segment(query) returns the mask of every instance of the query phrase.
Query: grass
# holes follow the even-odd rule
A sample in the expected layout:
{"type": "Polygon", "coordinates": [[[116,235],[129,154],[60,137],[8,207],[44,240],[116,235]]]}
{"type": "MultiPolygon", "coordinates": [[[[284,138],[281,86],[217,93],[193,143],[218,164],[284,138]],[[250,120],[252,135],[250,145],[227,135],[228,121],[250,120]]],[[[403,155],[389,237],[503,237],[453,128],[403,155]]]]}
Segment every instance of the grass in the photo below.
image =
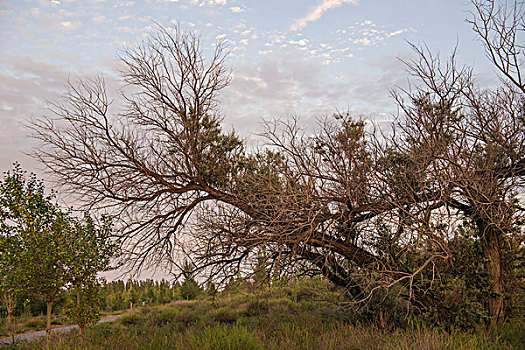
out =
{"type": "MultiPolygon", "coordinates": [[[[15,317],[14,320],[16,323],[14,327],[15,330],[15,334],[19,334],[28,332],[32,331],[36,331],[45,329],[46,325],[46,317],[44,314],[39,316],[27,316],[15,317]]],[[[53,328],[60,327],[73,324],[71,320],[64,315],[53,315],[51,324],[53,328]]],[[[6,337],[11,336],[5,324],[6,321],[4,317],[0,322],[0,337],[6,337]]],[[[115,315],[122,314],[126,310],[118,310],[120,311],[103,313],[102,317],[115,315]]]]}
{"type": "MultiPolygon", "coordinates": [[[[214,301],[204,300],[189,302],[176,302],[168,305],[138,309],[114,322],[99,324],[88,329],[84,338],[80,339],[75,331],[65,335],[57,335],[52,338],[51,348],[56,350],[91,349],[175,349],[186,350],[287,349],[422,349],[495,349],[522,349],[525,342],[525,327],[522,321],[513,322],[496,336],[483,328],[476,332],[447,331],[427,327],[423,324],[413,322],[411,326],[388,331],[377,327],[358,323],[348,310],[328,301],[319,300],[318,295],[285,290],[251,294],[240,293],[225,295],[214,301]]],[[[45,339],[39,339],[32,342],[15,344],[12,349],[45,349],[45,339]]],[[[330,296],[334,301],[340,296],[330,296]]]]}
{"type": "MultiPolygon", "coordinates": [[[[14,327],[16,334],[24,333],[26,332],[45,329],[46,325],[46,316],[26,316],[18,317],[14,318],[16,323],[14,327]]],[[[67,325],[72,323],[64,316],[53,316],[52,321],[52,327],[62,326],[67,325]]],[[[4,337],[10,335],[5,324],[2,324],[2,327],[0,327],[0,337],[4,337]]]]}

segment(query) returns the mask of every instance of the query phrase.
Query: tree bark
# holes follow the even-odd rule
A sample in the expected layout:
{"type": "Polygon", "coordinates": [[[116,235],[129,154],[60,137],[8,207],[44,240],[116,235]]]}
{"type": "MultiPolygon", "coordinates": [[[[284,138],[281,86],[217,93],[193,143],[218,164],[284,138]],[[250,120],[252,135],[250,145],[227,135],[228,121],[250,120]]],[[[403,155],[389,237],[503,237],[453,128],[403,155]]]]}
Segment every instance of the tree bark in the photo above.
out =
{"type": "Polygon", "coordinates": [[[5,296],[5,301],[7,312],[7,320],[6,320],[9,333],[11,337],[12,342],[14,342],[14,334],[15,328],[13,323],[12,325],[12,313],[14,309],[16,304],[16,300],[11,294],[7,293],[5,296]]]}
{"type": "Polygon", "coordinates": [[[14,335],[13,328],[11,322],[11,313],[9,309],[7,311],[7,318],[6,322],[9,332],[9,333],[11,337],[11,341],[14,342],[14,335]]]}
{"type": "Polygon", "coordinates": [[[11,341],[14,342],[14,328],[12,323],[11,310],[9,307],[7,310],[7,320],[6,320],[9,333],[11,337],[11,341]]]}
{"type": "MultiPolygon", "coordinates": [[[[81,310],[80,307],[80,295],[79,286],[77,286],[76,291],[77,313],[78,312],[81,310]]],[[[81,336],[84,334],[85,325],[82,319],[79,318],[79,322],[78,324],[80,337],[81,336]]]]}
{"type": "Polygon", "coordinates": [[[487,270],[491,286],[491,291],[487,301],[487,309],[492,325],[497,325],[502,315],[504,298],[503,293],[503,279],[501,261],[501,257],[500,234],[499,230],[489,223],[478,220],[477,223],[482,238],[484,253],[484,257],[488,260],[487,265],[487,270]]]}
{"type": "Polygon", "coordinates": [[[49,348],[50,343],[51,329],[51,319],[53,302],[51,301],[47,301],[47,313],[46,332],[46,341],[49,348]]]}

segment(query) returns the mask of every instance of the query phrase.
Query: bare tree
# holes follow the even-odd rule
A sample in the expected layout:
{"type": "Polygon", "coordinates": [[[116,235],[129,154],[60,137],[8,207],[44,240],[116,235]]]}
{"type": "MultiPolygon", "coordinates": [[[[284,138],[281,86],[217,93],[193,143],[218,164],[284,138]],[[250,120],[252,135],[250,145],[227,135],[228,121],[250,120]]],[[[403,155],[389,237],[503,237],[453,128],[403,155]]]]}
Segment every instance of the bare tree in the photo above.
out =
{"type": "MultiPolygon", "coordinates": [[[[421,84],[415,89],[394,94],[402,111],[390,134],[367,130],[364,122],[343,113],[320,121],[318,131],[306,134],[295,122],[266,124],[267,148],[247,151],[238,135],[221,131],[216,95],[230,82],[222,44],[218,43],[209,61],[204,58],[198,37],[160,28],[158,33],[123,54],[125,89],[121,90],[125,103],[118,109],[111,105],[102,77],[70,85],[70,91],[52,109],[53,115],[34,122],[33,129],[43,145],[36,153],[67,189],[89,205],[109,210],[121,219],[120,239],[131,255],[134,267],[178,262],[177,253],[190,255],[197,270],[207,271],[211,277],[227,279],[245,268],[264,252],[267,266],[279,271],[320,274],[346,289],[358,300],[365,300],[378,288],[402,285],[404,297],[420,308],[429,308],[437,302],[427,290],[434,280],[437,261],[451,260],[448,244],[461,220],[469,219],[477,226],[479,237],[483,242],[494,291],[487,308],[495,322],[503,310],[501,248],[503,238],[514,233],[521,211],[515,200],[525,174],[523,112],[523,90],[519,70],[520,50],[513,62],[499,68],[512,83],[492,92],[477,89],[470,70],[458,68],[454,58],[444,64],[424,50],[414,47],[419,57],[407,67],[421,84]]],[[[476,1],[482,20],[485,7],[476,1]]],[[[516,39],[509,44],[519,48],[516,39]]]]}
{"type": "MultiPolygon", "coordinates": [[[[454,56],[444,65],[424,49],[415,48],[420,59],[408,63],[409,70],[422,84],[415,90],[406,92],[407,101],[397,94],[396,98],[404,113],[398,125],[401,130],[401,140],[396,142],[396,147],[402,155],[415,152],[429,160],[430,168],[426,168],[427,177],[444,192],[435,209],[445,208],[458,211],[454,215],[459,215],[469,219],[476,226],[478,236],[482,243],[492,289],[487,302],[488,315],[496,323],[503,312],[504,288],[504,268],[502,264],[502,245],[508,235],[521,235],[520,220],[524,213],[518,202],[523,188],[525,140],[525,131],[523,123],[523,92],[510,85],[505,85],[498,90],[482,90],[477,88],[469,68],[458,68],[454,56]]],[[[522,234],[516,242],[523,242],[522,234]]]]}
{"type": "Polygon", "coordinates": [[[204,60],[198,39],[190,35],[161,29],[140,46],[127,50],[121,58],[126,67],[122,77],[129,86],[123,92],[125,105],[113,112],[102,78],[71,84],[69,92],[52,109],[54,115],[34,122],[33,128],[42,143],[37,155],[67,189],[88,205],[110,210],[121,219],[121,240],[133,258],[134,267],[176,261],[172,254],[178,252],[193,253],[197,268],[233,273],[263,248],[276,268],[288,267],[310,273],[321,273],[336,283],[350,289],[354,295],[364,297],[360,280],[373,271],[389,271],[390,267],[374,252],[374,244],[357,232],[372,231],[370,219],[395,207],[378,201],[382,192],[373,185],[373,160],[369,154],[363,122],[352,122],[347,115],[334,124],[326,123],[318,135],[309,138],[292,125],[281,138],[270,128],[267,135],[275,151],[246,152],[240,139],[234,133],[226,134],[221,131],[216,106],[216,94],[229,82],[222,46],[218,44],[211,60],[204,60]],[[198,230],[188,231],[191,213],[197,213],[198,230]]]}
{"type": "Polygon", "coordinates": [[[525,82],[522,72],[522,68],[525,63],[525,47],[523,42],[525,34],[525,14],[523,7],[523,2],[519,0],[506,0],[499,2],[496,0],[472,0],[474,10],[472,18],[468,20],[473,26],[474,31],[477,33],[485,48],[488,57],[499,71],[500,71],[505,79],[525,93],[525,82]]]}
{"type": "Polygon", "coordinates": [[[34,122],[33,129],[43,145],[36,155],[56,175],[61,185],[86,204],[106,209],[121,218],[123,242],[139,265],[156,257],[171,254],[176,235],[194,208],[204,201],[224,196],[214,185],[214,181],[226,182],[232,161],[242,149],[242,142],[236,135],[220,133],[220,117],[215,108],[217,93],[229,83],[229,73],[224,64],[225,52],[221,42],[217,43],[210,60],[204,59],[198,38],[190,34],[161,28],[140,45],[123,52],[121,59],[126,68],[122,73],[126,88],[122,93],[123,105],[114,109],[107,94],[105,83],[101,77],[69,84],[69,90],[60,101],[52,106],[52,115],[34,122]],[[214,176],[219,173],[225,176],[214,176]]]}

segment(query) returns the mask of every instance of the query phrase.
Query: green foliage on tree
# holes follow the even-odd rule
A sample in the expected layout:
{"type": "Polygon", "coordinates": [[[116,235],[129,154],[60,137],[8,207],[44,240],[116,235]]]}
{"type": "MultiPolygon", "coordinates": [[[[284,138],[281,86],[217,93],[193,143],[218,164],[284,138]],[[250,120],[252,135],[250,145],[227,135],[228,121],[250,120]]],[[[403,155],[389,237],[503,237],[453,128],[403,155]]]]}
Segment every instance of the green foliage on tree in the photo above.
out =
{"type": "Polygon", "coordinates": [[[270,282],[270,270],[268,270],[266,253],[263,248],[258,254],[256,258],[256,262],[253,267],[253,277],[252,277],[255,288],[262,288],[265,286],[269,286],[270,282]]]}
{"type": "Polygon", "coordinates": [[[194,274],[193,271],[194,267],[189,261],[185,261],[182,267],[182,275],[184,279],[181,284],[180,289],[180,294],[183,299],[190,300],[196,299],[202,292],[202,288],[198,284],[194,278],[194,274]]]}
{"type": "Polygon", "coordinates": [[[85,213],[82,220],[70,216],[66,232],[67,237],[66,254],[66,278],[68,286],[76,295],[76,303],[70,306],[69,315],[79,327],[81,335],[86,326],[99,320],[100,300],[99,291],[97,273],[110,269],[110,259],[116,255],[117,245],[110,240],[111,228],[111,219],[103,216],[102,225],[96,225],[89,214],[85,213]]]}
{"type": "Polygon", "coordinates": [[[66,307],[66,313],[68,317],[74,321],[74,323],[78,325],[80,334],[83,334],[85,327],[96,322],[100,319],[102,301],[102,292],[101,287],[98,281],[92,279],[92,281],[84,283],[80,286],[77,286],[74,290],[73,298],[66,307]]]}
{"type": "Polygon", "coordinates": [[[17,236],[6,236],[0,235],[0,299],[7,312],[6,327],[13,338],[15,332],[13,318],[13,311],[20,301],[23,295],[23,286],[18,276],[24,267],[21,263],[20,256],[20,242],[17,236]]]}
{"type": "Polygon", "coordinates": [[[1,184],[1,219],[2,237],[16,237],[20,246],[15,252],[20,268],[17,272],[17,277],[23,288],[30,296],[43,298],[47,305],[47,323],[46,330],[49,337],[50,332],[52,307],[54,302],[58,297],[65,283],[65,274],[64,259],[66,258],[64,228],[66,218],[53,201],[54,195],[45,195],[43,182],[37,180],[36,176],[32,174],[26,180],[25,173],[17,163],[11,173],[7,172],[1,184]]]}
{"type": "MultiPolygon", "coordinates": [[[[171,283],[165,280],[156,281],[150,279],[142,281],[128,281],[128,284],[121,280],[106,282],[101,286],[102,298],[102,308],[106,311],[111,311],[124,310],[130,308],[130,293],[129,289],[131,282],[135,302],[140,302],[144,301],[146,305],[156,305],[165,304],[181,298],[180,293],[180,287],[179,283],[171,283]]],[[[74,300],[74,294],[70,297],[74,300]]]]}
{"type": "Polygon", "coordinates": [[[214,300],[216,298],[218,291],[214,283],[210,281],[206,283],[206,287],[205,290],[206,295],[214,300]]]}
{"type": "MultiPolygon", "coordinates": [[[[63,211],[54,201],[54,194],[45,195],[43,182],[37,180],[33,173],[26,178],[26,173],[16,163],[14,169],[6,174],[0,185],[0,250],[1,256],[0,268],[4,273],[1,281],[4,299],[16,302],[16,292],[22,291],[31,298],[45,300],[47,314],[46,331],[49,338],[51,327],[51,318],[53,306],[67,288],[76,289],[77,299],[76,309],[70,314],[79,316],[75,319],[82,329],[91,320],[96,320],[95,313],[86,311],[93,307],[91,295],[96,281],[96,273],[108,269],[110,259],[116,251],[116,246],[110,242],[111,222],[105,217],[101,226],[97,226],[87,213],[82,220],[73,217],[70,211],[63,211]]],[[[12,310],[14,306],[10,305],[8,309],[12,310]]]]}

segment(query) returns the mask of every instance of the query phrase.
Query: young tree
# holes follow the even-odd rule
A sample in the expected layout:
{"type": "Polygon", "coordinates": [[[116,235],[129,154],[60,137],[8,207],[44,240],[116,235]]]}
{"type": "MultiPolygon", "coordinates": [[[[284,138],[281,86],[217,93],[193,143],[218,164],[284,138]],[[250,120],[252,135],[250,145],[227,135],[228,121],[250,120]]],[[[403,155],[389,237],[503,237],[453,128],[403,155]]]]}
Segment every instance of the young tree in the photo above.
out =
{"type": "MultiPolygon", "coordinates": [[[[7,312],[6,326],[14,342],[14,338],[15,328],[13,318],[13,311],[19,303],[20,299],[23,294],[24,287],[20,281],[19,276],[24,267],[20,258],[20,249],[21,243],[17,236],[10,234],[7,227],[2,227],[0,235],[0,295],[1,301],[7,312]]],[[[0,220],[0,225],[3,225],[3,220],[0,220]]]]}
{"type": "Polygon", "coordinates": [[[86,326],[97,321],[99,317],[100,298],[97,277],[97,273],[111,269],[110,260],[116,257],[117,246],[111,239],[111,232],[112,228],[111,219],[103,216],[101,225],[97,225],[89,214],[85,213],[82,220],[76,218],[69,215],[67,228],[64,233],[66,236],[65,253],[67,257],[65,262],[67,286],[75,291],[76,299],[75,306],[70,308],[69,314],[79,327],[79,331],[82,336],[86,326]]]}
{"type": "Polygon", "coordinates": [[[182,275],[184,279],[181,284],[180,289],[180,294],[183,299],[188,300],[192,300],[199,296],[202,292],[202,288],[198,284],[194,278],[194,265],[190,263],[187,259],[182,266],[182,275]]]}
{"type": "Polygon", "coordinates": [[[100,319],[100,315],[102,299],[102,291],[98,280],[92,279],[74,287],[75,300],[71,301],[74,303],[67,308],[66,313],[78,326],[81,337],[84,333],[86,326],[96,323],[100,319]]]}
{"type": "Polygon", "coordinates": [[[17,163],[12,172],[8,172],[0,185],[0,269],[5,272],[0,280],[3,290],[2,295],[9,305],[8,310],[9,317],[15,305],[17,295],[22,291],[30,296],[44,299],[47,305],[46,333],[49,340],[51,328],[51,318],[54,304],[67,287],[75,288],[77,298],[76,308],[73,312],[81,330],[93,319],[92,304],[81,304],[89,299],[82,294],[94,295],[97,272],[108,269],[110,259],[116,251],[116,246],[110,241],[111,221],[104,217],[102,226],[97,226],[90,216],[86,214],[83,221],[73,217],[70,212],[61,210],[53,201],[54,196],[44,194],[44,184],[31,174],[27,180],[25,174],[17,163]]]}
{"type": "Polygon", "coordinates": [[[42,297],[47,303],[47,316],[46,331],[48,339],[50,335],[52,307],[63,288],[65,275],[64,262],[65,253],[64,248],[64,235],[65,217],[53,202],[53,195],[45,195],[43,183],[37,180],[33,173],[26,181],[25,174],[17,163],[16,163],[12,172],[7,172],[1,184],[2,195],[1,210],[2,230],[12,237],[16,237],[19,247],[10,247],[15,249],[12,253],[16,261],[13,267],[17,269],[9,273],[16,273],[16,277],[23,286],[25,292],[32,296],[42,297]]]}

